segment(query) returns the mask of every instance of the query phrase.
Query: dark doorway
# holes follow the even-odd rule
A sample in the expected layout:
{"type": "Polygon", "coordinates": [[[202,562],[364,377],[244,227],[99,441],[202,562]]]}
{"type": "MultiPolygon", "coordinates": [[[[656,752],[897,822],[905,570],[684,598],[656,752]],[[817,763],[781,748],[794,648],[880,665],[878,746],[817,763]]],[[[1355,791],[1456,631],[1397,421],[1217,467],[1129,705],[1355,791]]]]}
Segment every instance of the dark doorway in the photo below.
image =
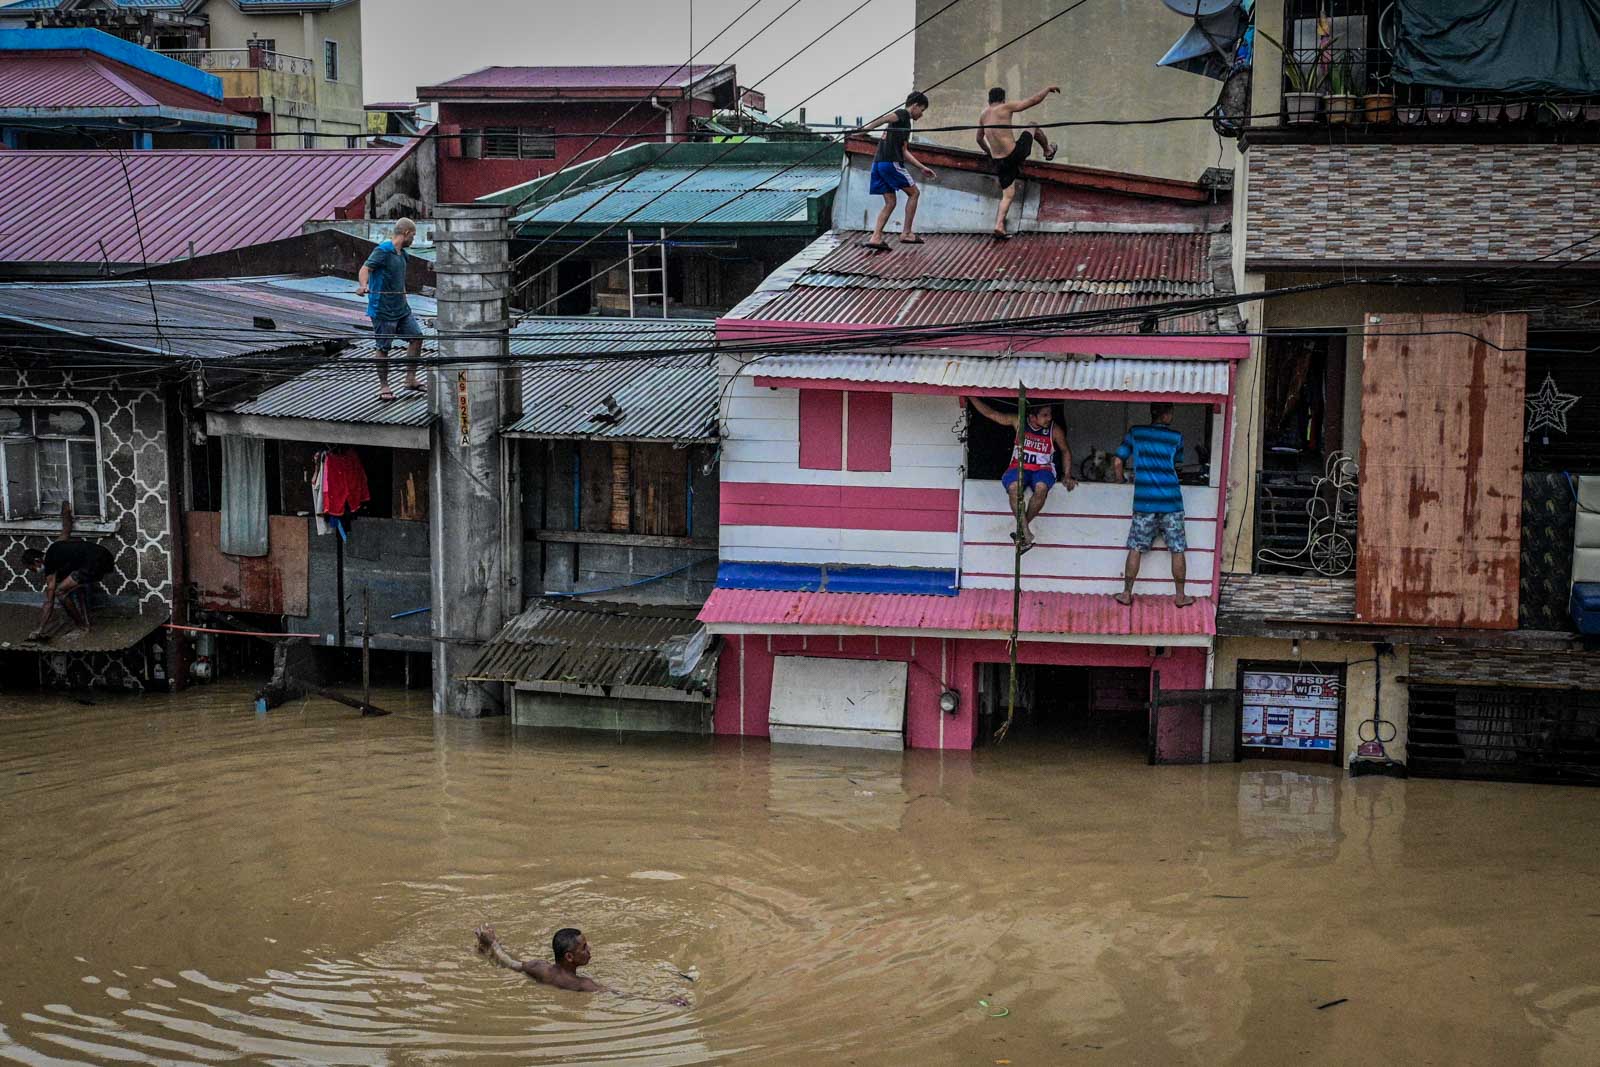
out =
{"type": "Polygon", "coordinates": [[[587,315],[592,308],[592,263],[582,259],[562,261],[556,269],[557,276],[555,305],[553,310],[548,308],[541,310],[539,314],[572,315],[587,315]]]}
{"type": "MultiPolygon", "coordinates": [[[[1146,669],[1019,665],[1017,709],[1007,740],[1066,745],[1076,749],[1123,753],[1142,762],[1146,759],[1150,675],[1146,669]]],[[[1009,666],[1005,664],[982,665],[984,690],[979,734],[980,742],[988,742],[1007,715],[1009,666]]]]}

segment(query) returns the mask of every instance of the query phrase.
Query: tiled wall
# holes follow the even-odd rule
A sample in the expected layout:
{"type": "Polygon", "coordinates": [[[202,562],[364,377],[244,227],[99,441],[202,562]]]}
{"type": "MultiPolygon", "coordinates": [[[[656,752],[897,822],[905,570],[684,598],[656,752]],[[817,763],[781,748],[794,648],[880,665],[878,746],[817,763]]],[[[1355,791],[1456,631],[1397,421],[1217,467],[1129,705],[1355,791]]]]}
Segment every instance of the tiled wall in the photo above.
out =
{"type": "Polygon", "coordinates": [[[1600,145],[1259,145],[1250,147],[1246,259],[1312,261],[1334,259],[1400,261],[1533,260],[1600,231],[1600,196],[1594,195],[1593,180],[1600,161],[1600,145]]]}

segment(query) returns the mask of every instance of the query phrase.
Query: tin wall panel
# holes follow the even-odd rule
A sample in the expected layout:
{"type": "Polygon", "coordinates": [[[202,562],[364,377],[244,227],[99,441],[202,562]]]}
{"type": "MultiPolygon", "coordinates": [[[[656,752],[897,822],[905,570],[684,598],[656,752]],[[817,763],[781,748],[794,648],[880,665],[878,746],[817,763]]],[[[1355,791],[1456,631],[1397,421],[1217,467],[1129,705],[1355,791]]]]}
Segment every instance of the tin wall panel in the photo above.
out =
{"type": "Polygon", "coordinates": [[[1369,316],[1365,344],[1362,411],[1362,482],[1386,491],[1363,492],[1357,547],[1357,617],[1364,622],[1512,630],[1518,625],[1525,372],[1526,316],[1482,315],[1369,316]]]}

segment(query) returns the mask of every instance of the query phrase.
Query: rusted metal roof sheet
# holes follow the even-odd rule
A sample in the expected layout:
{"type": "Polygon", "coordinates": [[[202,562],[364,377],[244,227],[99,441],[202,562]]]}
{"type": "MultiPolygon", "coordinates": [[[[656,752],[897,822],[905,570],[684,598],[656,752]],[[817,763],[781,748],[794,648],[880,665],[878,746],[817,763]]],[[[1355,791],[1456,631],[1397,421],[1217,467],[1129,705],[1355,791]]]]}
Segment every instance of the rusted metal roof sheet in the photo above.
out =
{"type": "Polygon", "coordinates": [[[756,377],[906,384],[954,389],[1015,389],[1020,382],[1031,390],[1043,391],[1172,394],[1224,397],[1229,396],[1229,366],[1221,361],[1126,358],[1061,358],[1041,357],[995,358],[936,355],[861,355],[823,353],[769,356],[752,364],[748,372],[756,377]]]}
{"type": "Polygon", "coordinates": [[[0,285],[0,320],[177,359],[204,359],[279,351],[292,348],[345,343],[353,332],[370,328],[363,304],[343,297],[295,287],[295,279],[262,278],[237,280],[16,283],[0,285]],[[269,319],[271,326],[257,325],[260,318],[269,319]]]}
{"type": "Polygon", "coordinates": [[[664,648],[669,640],[693,635],[700,627],[693,609],[576,602],[546,598],[516,617],[486,646],[464,676],[467,680],[520,683],[554,683],[591,687],[643,687],[704,693],[715,671],[716,649],[707,652],[685,678],[672,677],[664,648]]]}
{"type": "Polygon", "coordinates": [[[0,602],[0,651],[11,652],[66,653],[113,652],[131,648],[167,621],[170,615],[164,606],[156,606],[141,614],[124,604],[95,610],[89,631],[78,631],[69,626],[54,631],[51,640],[44,642],[30,640],[29,635],[38,627],[39,609],[37,602],[25,604],[0,602]]]}
{"type": "MultiPolygon", "coordinates": [[[[1215,295],[1214,234],[1190,232],[1023,232],[1002,243],[982,234],[926,234],[922,246],[895,244],[892,253],[872,253],[861,247],[864,235],[836,230],[820,240],[813,256],[797,257],[798,265],[739,305],[728,318],[780,321],[915,326],[1109,311],[1215,295]]],[[[1207,310],[1160,320],[1156,327],[1162,333],[1205,333],[1219,330],[1217,312],[1207,310]]],[[[1117,323],[1099,329],[1127,333],[1131,326],[1117,323]]]]}
{"type": "Polygon", "coordinates": [[[895,244],[891,254],[874,253],[855,241],[844,241],[812,269],[819,273],[836,273],[883,279],[928,279],[986,281],[1144,281],[1167,280],[1210,283],[1209,233],[1021,232],[1008,241],[997,241],[986,234],[926,234],[922,246],[895,244]]]}
{"type": "Polygon", "coordinates": [[[5,212],[0,217],[0,263],[104,263],[122,266],[166,262],[295,236],[307,220],[334,217],[356,204],[403,159],[409,150],[170,150],[121,152],[36,150],[0,153],[0,189],[6,190],[5,212]]]}
{"type": "MultiPolygon", "coordinates": [[[[828,627],[913,633],[920,631],[993,634],[1010,632],[1012,617],[1012,591],[1008,589],[963,589],[955,596],[804,592],[716,589],[703,608],[698,619],[717,633],[720,627],[828,627]]],[[[1169,597],[1140,596],[1131,607],[1121,605],[1110,595],[1022,592],[1020,604],[1020,633],[1033,635],[1146,636],[1207,636],[1216,633],[1213,601],[1205,598],[1186,608],[1177,608],[1169,597]]]]}

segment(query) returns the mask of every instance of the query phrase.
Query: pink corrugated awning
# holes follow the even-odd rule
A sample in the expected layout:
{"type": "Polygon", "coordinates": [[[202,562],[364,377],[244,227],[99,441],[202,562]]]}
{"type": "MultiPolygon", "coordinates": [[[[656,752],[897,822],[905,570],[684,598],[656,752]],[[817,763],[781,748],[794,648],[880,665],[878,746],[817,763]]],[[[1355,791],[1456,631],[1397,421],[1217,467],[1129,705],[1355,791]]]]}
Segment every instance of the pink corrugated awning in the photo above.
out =
{"type": "MultiPolygon", "coordinates": [[[[912,634],[923,632],[945,636],[1002,637],[1010,634],[1012,615],[1012,591],[1004,589],[963,589],[955,596],[809,592],[716,589],[698,616],[713,632],[781,632],[792,629],[912,634]]],[[[1020,633],[1041,640],[1112,638],[1207,638],[1215,634],[1214,601],[1201,598],[1188,607],[1178,608],[1170,597],[1138,596],[1131,608],[1106,595],[1024,591],[1020,601],[1020,633]]]]}

